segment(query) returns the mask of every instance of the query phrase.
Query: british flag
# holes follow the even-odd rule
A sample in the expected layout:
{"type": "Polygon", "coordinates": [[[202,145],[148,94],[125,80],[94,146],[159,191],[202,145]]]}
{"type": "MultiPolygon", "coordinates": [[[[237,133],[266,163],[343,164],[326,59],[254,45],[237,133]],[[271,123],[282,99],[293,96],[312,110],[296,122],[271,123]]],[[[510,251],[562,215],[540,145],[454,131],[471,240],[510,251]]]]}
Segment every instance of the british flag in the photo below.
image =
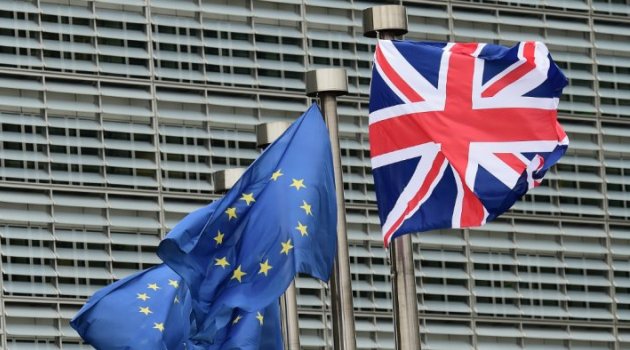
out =
{"type": "Polygon", "coordinates": [[[432,229],[480,226],[509,209],[527,190],[539,185],[544,174],[566,152],[568,137],[558,122],[556,110],[562,90],[568,81],[551,58],[546,46],[539,42],[523,42],[511,48],[496,45],[475,43],[433,43],[380,40],[376,48],[370,95],[369,131],[373,174],[384,241],[386,245],[398,235],[432,229]]]}

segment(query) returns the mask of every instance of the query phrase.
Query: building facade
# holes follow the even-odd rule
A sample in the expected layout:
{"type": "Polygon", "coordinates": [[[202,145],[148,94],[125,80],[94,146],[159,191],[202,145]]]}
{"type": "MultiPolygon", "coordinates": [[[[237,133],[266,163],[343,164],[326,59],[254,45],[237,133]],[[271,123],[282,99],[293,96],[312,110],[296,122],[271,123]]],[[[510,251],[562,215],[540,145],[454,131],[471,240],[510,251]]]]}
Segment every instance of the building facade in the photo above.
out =
{"type": "MultiPolygon", "coordinates": [[[[348,69],[349,94],[339,98],[340,129],[358,349],[394,349],[388,258],[381,239],[370,170],[367,114],[371,59],[376,41],[362,37],[361,10],[385,1],[319,0],[1,0],[0,5],[0,280],[0,349],[86,349],[68,322],[91,293],[119,278],[160,262],[155,254],[158,242],[183,215],[215,198],[210,174],[217,170],[250,164],[256,157],[254,126],[264,122],[295,119],[312,101],[304,95],[304,74],[309,69],[339,66],[348,69]]],[[[425,350],[478,349],[630,349],[630,51],[630,2],[626,0],[418,0],[397,2],[408,7],[410,40],[478,41],[509,45],[521,40],[544,40],[570,81],[560,104],[560,119],[572,140],[568,153],[547,175],[544,186],[531,192],[507,214],[480,229],[435,231],[413,236],[422,343],[425,350]]],[[[312,279],[298,278],[301,342],[304,349],[332,349],[329,289],[312,279]]]]}

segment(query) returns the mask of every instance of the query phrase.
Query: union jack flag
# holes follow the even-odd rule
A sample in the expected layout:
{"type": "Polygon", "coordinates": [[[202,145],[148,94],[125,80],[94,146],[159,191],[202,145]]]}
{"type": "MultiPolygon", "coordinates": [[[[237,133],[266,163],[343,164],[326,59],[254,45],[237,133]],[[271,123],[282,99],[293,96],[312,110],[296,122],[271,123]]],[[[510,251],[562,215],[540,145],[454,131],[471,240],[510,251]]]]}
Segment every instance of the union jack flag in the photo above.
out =
{"type": "Polygon", "coordinates": [[[369,125],[372,165],[383,237],[386,245],[398,235],[432,229],[480,226],[506,211],[528,190],[540,184],[545,173],[565,153],[569,140],[558,121],[556,111],[562,90],[568,81],[552,60],[546,46],[539,42],[523,42],[511,48],[496,45],[472,43],[432,43],[380,40],[377,46],[371,84],[369,125]]]}

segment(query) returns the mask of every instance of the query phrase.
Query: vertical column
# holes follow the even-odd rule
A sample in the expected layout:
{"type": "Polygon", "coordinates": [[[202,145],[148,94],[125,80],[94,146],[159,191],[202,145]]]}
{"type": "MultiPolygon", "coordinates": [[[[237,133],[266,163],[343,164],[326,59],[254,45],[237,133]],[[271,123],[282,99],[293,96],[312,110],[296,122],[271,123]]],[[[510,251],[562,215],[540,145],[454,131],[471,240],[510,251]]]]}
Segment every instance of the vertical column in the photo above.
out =
{"type": "Polygon", "coordinates": [[[318,96],[320,100],[320,105],[328,127],[332,151],[336,191],[337,211],[337,255],[330,284],[332,293],[331,297],[333,328],[334,350],[356,350],[354,317],[349,260],[345,214],[345,203],[338,133],[338,118],[336,97],[347,93],[347,76],[344,68],[328,68],[308,71],[306,77],[306,94],[311,97],[318,96]]]}
{"type": "MultiPolygon", "coordinates": [[[[294,280],[289,286],[282,297],[281,304],[282,320],[283,332],[285,340],[285,349],[290,350],[300,350],[299,331],[299,320],[297,308],[297,296],[295,282],[294,280]]],[[[290,125],[289,122],[274,122],[261,124],[256,127],[257,147],[262,150],[272,143],[286,131],[290,125]]]]}
{"type": "MultiPolygon", "coordinates": [[[[419,322],[412,240],[409,234],[395,238],[389,245],[390,251],[394,316],[394,326],[396,349],[410,350],[415,349],[420,349],[419,322]]],[[[391,40],[408,32],[406,8],[398,5],[384,5],[369,8],[363,11],[363,20],[364,36],[386,40],[391,40]]]]}

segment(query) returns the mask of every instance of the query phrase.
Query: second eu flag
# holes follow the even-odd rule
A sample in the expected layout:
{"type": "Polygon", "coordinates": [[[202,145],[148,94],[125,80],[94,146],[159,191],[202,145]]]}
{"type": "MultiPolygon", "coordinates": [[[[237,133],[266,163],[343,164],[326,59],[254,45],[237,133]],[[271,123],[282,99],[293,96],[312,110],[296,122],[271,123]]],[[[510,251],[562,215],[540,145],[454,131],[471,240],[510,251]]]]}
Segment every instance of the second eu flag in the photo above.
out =
{"type": "Polygon", "coordinates": [[[326,127],[318,107],[313,105],[247,169],[241,178],[225,196],[217,202],[213,212],[200,224],[188,225],[189,220],[199,221],[199,217],[184,218],[159,245],[158,254],[171,268],[181,275],[190,289],[197,329],[196,342],[212,344],[217,336],[217,331],[229,322],[234,322],[233,309],[237,308],[252,312],[261,310],[276,300],[285,290],[297,273],[305,273],[324,281],[328,280],[336,251],[336,203],[331,149],[326,127]]]}
{"type": "Polygon", "coordinates": [[[180,285],[181,281],[180,277],[166,265],[162,264],[134,274],[101,289],[94,294],[71,321],[71,325],[86,342],[100,350],[131,350],[150,349],[177,350],[191,348],[189,342],[191,305],[187,289],[180,285]]]}

